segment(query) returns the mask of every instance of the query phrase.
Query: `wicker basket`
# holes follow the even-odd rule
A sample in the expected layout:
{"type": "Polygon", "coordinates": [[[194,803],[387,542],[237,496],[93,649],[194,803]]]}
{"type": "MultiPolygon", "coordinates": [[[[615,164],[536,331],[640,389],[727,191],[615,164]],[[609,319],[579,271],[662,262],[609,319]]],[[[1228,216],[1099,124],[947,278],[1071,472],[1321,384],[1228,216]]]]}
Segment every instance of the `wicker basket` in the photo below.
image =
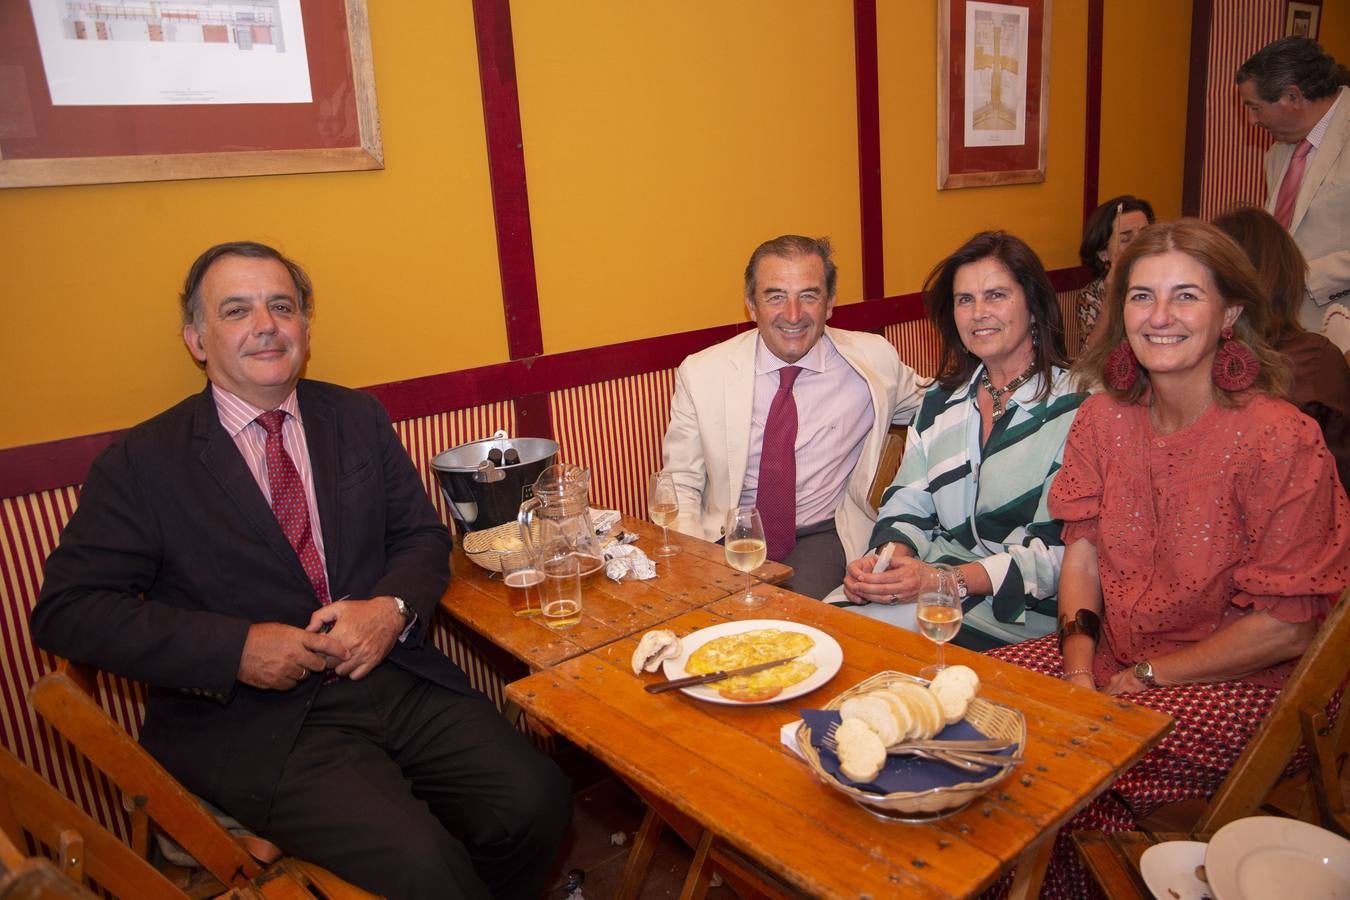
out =
{"type": "MultiPolygon", "coordinates": [[[[804,723],[797,729],[797,746],[809,766],[823,782],[840,791],[871,812],[886,818],[921,821],[953,814],[1012,774],[1013,766],[1000,768],[981,780],[917,792],[871,793],[842,783],[823,768],[816,748],[811,743],[810,728],[804,723]]],[[[1016,741],[1019,752],[1026,742],[1026,723],[1021,711],[978,697],[972,700],[966,715],[966,722],[986,736],[1016,741]]],[[[835,711],[849,698],[902,681],[926,684],[922,679],[894,671],[886,671],[873,676],[831,700],[824,708],[835,711]]]]}
{"type": "MultiPolygon", "coordinates": [[[[483,568],[495,572],[502,572],[501,556],[505,553],[522,549],[519,524],[513,521],[489,529],[466,533],[462,539],[462,547],[471,561],[483,568]]],[[[532,526],[532,537],[538,537],[538,523],[532,526]]]]}

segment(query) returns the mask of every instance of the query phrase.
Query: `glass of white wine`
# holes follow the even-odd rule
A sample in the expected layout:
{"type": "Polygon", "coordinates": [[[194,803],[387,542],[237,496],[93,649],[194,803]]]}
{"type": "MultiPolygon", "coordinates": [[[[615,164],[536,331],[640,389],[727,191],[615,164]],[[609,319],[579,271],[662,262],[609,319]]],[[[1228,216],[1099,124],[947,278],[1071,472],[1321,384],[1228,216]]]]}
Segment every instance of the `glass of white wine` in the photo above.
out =
{"type": "Polygon", "coordinates": [[[922,677],[930,679],[945,667],[944,645],[959,632],[963,616],[963,611],[959,599],[955,575],[952,567],[940,564],[932,566],[921,575],[919,590],[916,600],[917,623],[919,631],[937,645],[936,664],[924,668],[920,673],[922,677]]]}
{"type": "Polygon", "coordinates": [[[662,545],[652,550],[650,555],[659,558],[669,558],[679,554],[682,548],[669,544],[668,527],[676,522],[679,514],[678,498],[672,476],[664,472],[657,472],[650,477],[648,495],[649,515],[652,522],[662,527],[663,531],[662,545]]]}
{"type": "Polygon", "coordinates": [[[724,549],[727,562],[731,567],[746,573],[746,592],[739,600],[743,607],[749,609],[760,607],[767,602],[766,598],[753,594],[751,572],[764,564],[767,552],[765,534],[758,510],[754,507],[736,507],[727,511],[724,530],[724,549]]]}

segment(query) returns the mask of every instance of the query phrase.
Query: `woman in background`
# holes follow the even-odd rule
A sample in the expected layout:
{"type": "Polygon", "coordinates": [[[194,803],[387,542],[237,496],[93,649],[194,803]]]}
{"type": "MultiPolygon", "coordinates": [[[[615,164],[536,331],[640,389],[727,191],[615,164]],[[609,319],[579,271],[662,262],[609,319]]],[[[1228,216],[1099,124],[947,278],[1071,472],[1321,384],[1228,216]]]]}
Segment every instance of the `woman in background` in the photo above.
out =
{"type": "Polygon", "coordinates": [[[1079,253],[1082,263],[1093,272],[1094,280],[1082,289],[1078,298],[1077,309],[1081,330],[1079,352],[1086,350],[1091,343],[1090,335],[1102,333],[1096,329],[1111,266],[1123,251],[1144,228],[1155,221],[1153,208],[1149,202],[1130,195],[1121,195],[1107,201],[1096,208],[1086,221],[1079,253]]]}
{"type": "Polygon", "coordinates": [[[1172,715],[1176,728],[1062,830],[1046,881],[1047,891],[1082,897],[1089,881],[1074,854],[1068,829],[1129,830],[1162,804],[1211,795],[1252,737],[1331,606],[1350,580],[1350,504],[1316,424],[1279,398],[1288,382],[1287,361],[1264,340],[1266,302],[1255,270],[1240,248],[1218,229],[1194,219],[1149,227],[1122,256],[1108,298],[1107,341],[1082,359],[1083,378],[1102,382],[1105,391],[1086,400],[1075,420],[1050,497],[1049,512],[1062,520],[1066,548],[1059,588],[1059,634],[993,651],[992,656],[1172,715]]]}
{"type": "Polygon", "coordinates": [[[973,237],[930,272],[924,289],[929,318],[941,338],[941,368],[908,433],[902,465],[885,497],[869,544],[874,550],[894,542],[894,555],[885,571],[874,573],[879,558],[870,554],[850,563],[843,590],[857,612],[913,630],[920,576],[936,562],[954,566],[965,614],[962,629],[953,643],[980,650],[1051,632],[1055,622],[1055,595],[1063,549],[1058,528],[1045,506],[1074,414],[1084,396],[1070,387],[1058,298],[1038,257],[1024,241],[1003,232],[983,232],[973,237]]]}
{"type": "Polygon", "coordinates": [[[1325,336],[1307,331],[1298,323],[1297,316],[1306,295],[1306,262],[1299,248],[1285,228],[1265,210],[1249,206],[1237,208],[1218,217],[1213,223],[1240,244],[1255,267],[1270,302],[1265,335],[1267,342],[1288,358],[1292,366],[1292,384],[1287,399],[1318,424],[1335,459],[1342,486],[1350,489],[1350,367],[1341,351],[1325,336]]]}

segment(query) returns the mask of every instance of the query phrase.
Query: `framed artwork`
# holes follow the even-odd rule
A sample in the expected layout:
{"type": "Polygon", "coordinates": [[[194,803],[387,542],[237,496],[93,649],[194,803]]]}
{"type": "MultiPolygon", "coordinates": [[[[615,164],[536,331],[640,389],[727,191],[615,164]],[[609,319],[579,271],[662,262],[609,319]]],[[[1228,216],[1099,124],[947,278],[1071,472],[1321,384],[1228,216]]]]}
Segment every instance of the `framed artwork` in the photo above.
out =
{"type": "Polygon", "coordinates": [[[0,5],[0,188],[379,169],[384,165],[365,0],[185,0],[152,4],[136,0],[8,0],[0,5]]]}
{"type": "Polygon", "coordinates": [[[1005,0],[996,3],[979,0],[940,0],[938,27],[938,188],[949,189],[1045,181],[1048,116],[1051,0],[1005,0]]]}
{"type": "Polygon", "coordinates": [[[1305,37],[1316,40],[1318,36],[1322,2],[1294,2],[1290,1],[1287,6],[1286,17],[1285,36],[1292,36],[1305,37]]]}

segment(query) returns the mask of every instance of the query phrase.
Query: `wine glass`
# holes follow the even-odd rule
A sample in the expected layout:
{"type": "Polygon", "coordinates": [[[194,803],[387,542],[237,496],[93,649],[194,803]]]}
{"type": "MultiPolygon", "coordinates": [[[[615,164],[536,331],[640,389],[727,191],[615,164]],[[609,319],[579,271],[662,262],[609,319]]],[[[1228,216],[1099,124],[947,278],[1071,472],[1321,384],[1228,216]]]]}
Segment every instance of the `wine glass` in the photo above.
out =
{"type": "Polygon", "coordinates": [[[916,614],[919,631],[937,645],[936,664],[924,668],[920,673],[922,677],[930,679],[945,667],[944,654],[944,645],[958,633],[964,615],[958,597],[956,578],[952,567],[945,565],[933,565],[921,575],[919,589],[916,600],[916,614]]]}
{"type": "Polygon", "coordinates": [[[752,581],[750,573],[764,564],[767,552],[765,533],[758,510],[754,507],[737,507],[729,510],[726,515],[724,531],[724,549],[727,562],[731,567],[746,573],[746,593],[738,599],[744,608],[751,609],[764,605],[768,600],[752,593],[752,581]]]}
{"type": "Polygon", "coordinates": [[[668,527],[677,520],[679,511],[678,498],[672,476],[664,472],[657,472],[650,477],[648,495],[649,515],[651,520],[663,529],[662,545],[652,550],[650,555],[659,558],[673,557],[681,552],[681,548],[670,544],[668,534],[668,527]]]}

